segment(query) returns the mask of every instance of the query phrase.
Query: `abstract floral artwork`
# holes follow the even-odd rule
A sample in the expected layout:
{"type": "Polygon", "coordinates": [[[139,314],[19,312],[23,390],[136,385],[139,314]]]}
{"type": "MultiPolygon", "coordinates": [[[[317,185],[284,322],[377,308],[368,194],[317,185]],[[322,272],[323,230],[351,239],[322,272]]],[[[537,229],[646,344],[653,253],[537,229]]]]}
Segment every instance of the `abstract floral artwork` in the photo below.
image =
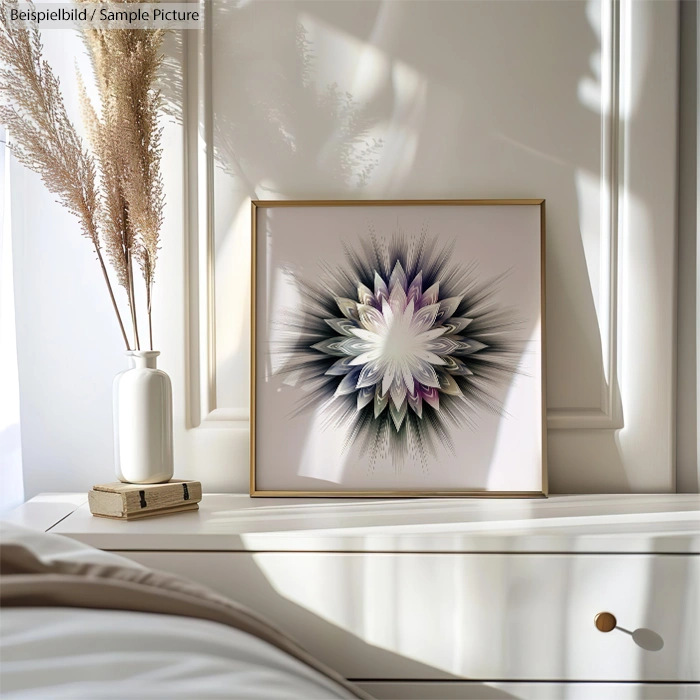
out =
{"type": "Polygon", "coordinates": [[[471,422],[471,414],[480,410],[502,411],[490,389],[518,369],[517,317],[512,310],[502,309],[492,300],[499,278],[479,285],[470,267],[451,262],[452,244],[436,251],[436,240],[424,232],[412,240],[394,231],[388,245],[374,234],[360,241],[362,254],[347,246],[344,264],[322,276],[317,283],[295,277],[303,302],[295,309],[287,309],[278,322],[289,331],[279,347],[270,348],[284,358],[279,373],[300,387],[299,412],[320,406],[329,418],[346,427],[345,450],[352,442],[361,441],[361,455],[368,453],[371,467],[379,454],[389,454],[397,469],[407,455],[426,466],[428,454],[436,455],[439,448],[454,449],[450,432],[471,422]]]}
{"type": "MultiPolygon", "coordinates": [[[[536,292],[535,299],[522,304],[509,281],[515,267],[528,262],[503,249],[499,260],[483,266],[483,241],[476,241],[473,256],[463,255],[469,226],[450,224],[456,212],[471,211],[470,207],[455,205],[444,223],[441,205],[412,208],[389,217],[375,205],[332,207],[309,203],[305,231],[318,227],[317,235],[328,236],[327,216],[352,212],[338,239],[308,248],[300,241],[270,267],[276,256],[270,254],[262,274],[277,290],[261,331],[260,319],[254,319],[256,364],[254,376],[253,480],[252,492],[366,493],[393,495],[414,492],[421,482],[425,493],[491,492],[484,480],[483,449],[463,451],[481,432],[485,440],[494,440],[492,425],[517,419],[508,405],[509,388],[519,383],[532,384],[533,325],[537,329],[536,354],[541,358],[539,322],[541,271],[539,263],[529,273],[530,283],[522,292],[536,292]],[[280,455],[259,439],[260,432],[274,426],[278,436],[295,436],[280,455]],[[271,462],[283,478],[267,486],[267,475],[261,474],[261,455],[275,454],[271,462]],[[259,393],[273,387],[282,411],[262,411],[259,393]],[[461,475],[455,479],[455,463],[462,463],[461,475]]],[[[298,220],[305,207],[286,210],[275,203],[265,220],[267,253],[280,235],[288,245],[285,219],[298,220]]],[[[539,415],[538,433],[530,439],[540,447],[540,479],[522,492],[542,492],[542,410],[541,377],[538,371],[532,410],[539,415]]],[[[541,221],[528,217],[537,226],[530,238],[534,261],[540,261],[541,221]]],[[[260,238],[255,235],[256,261],[254,294],[259,308],[260,238]]],[[[256,219],[266,208],[262,202],[253,208],[256,219]]],[[[292,221],[291,232],[303,221],[292,221]]]]}

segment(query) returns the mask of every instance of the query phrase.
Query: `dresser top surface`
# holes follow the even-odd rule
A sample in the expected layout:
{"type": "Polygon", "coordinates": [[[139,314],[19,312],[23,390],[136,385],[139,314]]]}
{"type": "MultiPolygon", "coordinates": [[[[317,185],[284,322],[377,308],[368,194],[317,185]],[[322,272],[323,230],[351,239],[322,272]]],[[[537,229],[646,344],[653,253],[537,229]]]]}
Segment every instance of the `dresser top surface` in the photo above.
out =
{"type": "Polygon", "coordinates": [[[678,553],[700,553],[700,498],[697,494],[552,496],[548,499],[496,500],[460,499],[353,500],[323,499],[255,499],[239,494],[206,494],[197,511],[127,522],[92,517],[84,494],[41,494],[4,517],[14,522],[68,536],[107,550],[419,552],[678,553]]]}

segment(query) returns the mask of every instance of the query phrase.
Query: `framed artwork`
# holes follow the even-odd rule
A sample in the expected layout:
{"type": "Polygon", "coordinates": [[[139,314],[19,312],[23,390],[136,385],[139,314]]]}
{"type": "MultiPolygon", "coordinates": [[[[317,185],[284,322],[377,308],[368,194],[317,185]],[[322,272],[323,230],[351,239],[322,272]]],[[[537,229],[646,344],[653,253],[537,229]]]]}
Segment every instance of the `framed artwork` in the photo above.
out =
{"type": "Polygon", "coordinates": [[[440,200],[436,201],[253,201],[252,221],[251,496],[423,497],[440,496],[535,497],[547,494],[544,367],[545,241],[545,200],[440,200]]]}

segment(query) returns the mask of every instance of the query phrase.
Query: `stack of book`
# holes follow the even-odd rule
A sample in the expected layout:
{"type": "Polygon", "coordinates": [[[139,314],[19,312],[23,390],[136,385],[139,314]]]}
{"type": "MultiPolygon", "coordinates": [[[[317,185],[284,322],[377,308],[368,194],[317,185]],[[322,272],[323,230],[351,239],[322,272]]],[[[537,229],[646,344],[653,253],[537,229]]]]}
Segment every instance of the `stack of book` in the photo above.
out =
{"type": "Polygon", "coordinates": [[[197,481],[179,480],[172,480],[167,483],[148,485],[117,482],[95,486],[88,494],[88,501],[91,513],[95,516],[124,520],[128,520],[193,510],[197,510],[202,497],[201,483],[197,481]]]}

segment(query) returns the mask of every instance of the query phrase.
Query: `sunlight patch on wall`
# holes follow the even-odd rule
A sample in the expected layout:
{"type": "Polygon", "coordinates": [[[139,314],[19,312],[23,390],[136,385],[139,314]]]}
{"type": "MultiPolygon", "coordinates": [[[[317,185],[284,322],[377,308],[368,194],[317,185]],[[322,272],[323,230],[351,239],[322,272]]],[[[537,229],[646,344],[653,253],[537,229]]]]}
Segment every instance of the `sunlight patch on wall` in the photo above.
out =
{"type": "MultiPolygon", "coordinates": [[[[654,3],[634,3],[630,0],[620,0],[617,31],[619,38],[619,77],[622,88],[619,110],[621,119],[628,120],[635,114],[647,77],[649,62],[654,40],[651,16],[654,3]]],[[[613,15],[613,0],[589,0],[586,5],[586,17],[600,44],[600,50],[590,55],[589,64],[591,74],[580,79],[577,90],[579,102],[593,112],[607,115],[611,113],[611,82],[610,67],[613,63],[614,38],[613,15]]]]}
{"type": "Polygon", "coordinates": [[[604,11],[607,7],[607,2],[605,9],[601,0],[590,0],[586,4],[586,17],[597,38],[600,49],[591,54],[589,61],[589,67],[592,75],[586,75],[579,80],[578,89],[578,97],[580,103],[596,113],[606,112],[609,107],[606,93],[603,84],[607,76],[603,76],[601,72],[602,66],[608,64],[609,58],[606,52],[610,50],[608,38],[610,36],[609,13],[604,11]]]}
{"type": "Polygon", "coordinates": [[[219,299],[225,300],[226,314],[217,315],[216,338],[217,362],[222,362],[243,351],[243,345],[247,343],[247,329],[249,321],[249,314],[250,264],[250,201],[246,199],[240,205],[228,228],[227,232],[217,247],[216,259],[217,275],[217,292],[219,299]]]}

